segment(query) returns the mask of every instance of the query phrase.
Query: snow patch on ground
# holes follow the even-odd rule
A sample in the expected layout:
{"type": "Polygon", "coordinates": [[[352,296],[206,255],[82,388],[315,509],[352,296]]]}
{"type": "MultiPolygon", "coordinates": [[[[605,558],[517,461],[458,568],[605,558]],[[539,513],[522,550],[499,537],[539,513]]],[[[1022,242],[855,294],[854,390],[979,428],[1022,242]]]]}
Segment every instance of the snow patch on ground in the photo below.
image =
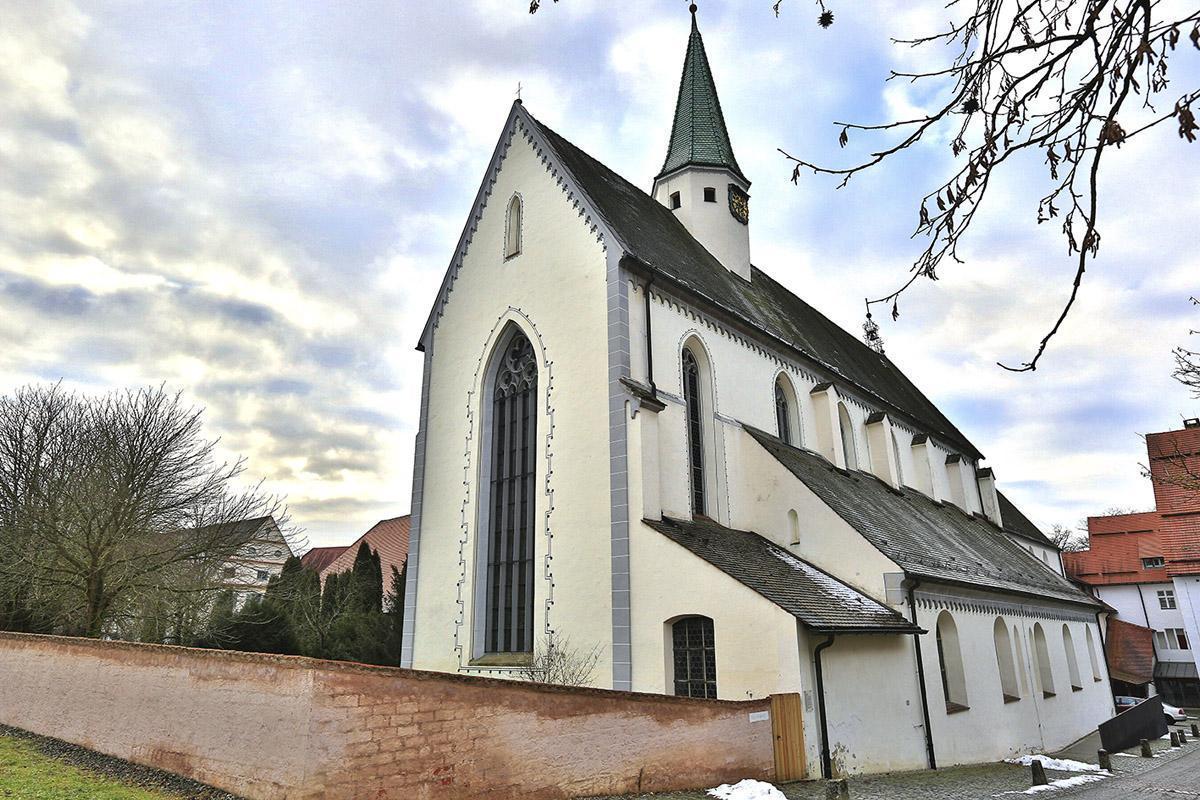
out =
{"type": "Polygon", "coordinates": [[[786,800],[785,796],[774,786],[768,783],[751,779],[746,779],[734,784],[725,784],[706,791],[709,796],[723,800],[786,800]]]}
{"type": "Polygon", "coordinates": [[[1108,776],[1108,772],[1103,774],[1083,775],[1078,775],[1054,781],[1046,785],[1034,786],[1019,793],[1029,795],[1049,791],[1070,788],[1090,783],[1101,780],[1108,776]]]}
{"type": "Polygon", "coordinates": [[[1029,767],[1034,761],[1040,761],[1044,769],[1065,772],[1101,772],[1098,765],[1066,759],[1057,759],[1041,754],[1025,755],[1015,758],[1005,759],[1006,763],[1016,764],[1029,767]]]}

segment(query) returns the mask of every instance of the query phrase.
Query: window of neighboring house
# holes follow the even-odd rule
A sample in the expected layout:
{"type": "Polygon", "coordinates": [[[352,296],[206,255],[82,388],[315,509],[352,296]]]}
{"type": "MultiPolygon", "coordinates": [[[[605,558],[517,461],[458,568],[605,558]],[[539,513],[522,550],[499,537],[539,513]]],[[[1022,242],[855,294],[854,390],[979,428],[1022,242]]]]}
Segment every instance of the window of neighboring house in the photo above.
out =
{"type": "Polygon", "coordinates": [[[1159,648],[1163,650],[1185,650],[1189,649],[1188,641],[1184,629],[1170,628],[1160,631],[1155,631],[1155,641],[1159,648]]]}
{"type": "Polygon", "coordinates": [[[685,348],[682,352],[683,384],[687,418],[688,452],[693,514],[703,516],[706,512],[706,479],[704,467],[704,450],[700,367],[691,349],[685,348]]]}
{"type": "Polygon", "coordinates": [[[1161,609],[1172,610],[1177,608],[1176,600],[1173,590],[1157,590],[1158,601],[1161,609]]]}
{"type": "Polygon", "coordinates": [[[484,647],[487,653],[525,653],[533,651],[534,625],[534,536],[535,532],[538,368],[534,351],[528,338],[521,331],[514,331],[495,360],[490,402],[491,449],[484,478],[489,488],[488,504],[485,600],[484,647]]]}
{"type": "Polygon", "coordinates": [[[236,573],[236,569],[232,566],[223,568],[223,576],[226,578],[231,578],[235,577],[236,573]]]}
{"type": "Polygon", "coordinates": [[[681,198],[679,192],[672,192],[669,197],[670,208],[673,210],[679,209],[681,206],[681,198]]]}
{"type": "Polygon", "coordinates": [[[935,638],[947,714],[968,710],[965,674],[956,624],[948,611],[943,611],[937,619],[935,638]]]}
{"type": "Polygon", "coordinates": [[[264,570],[257,570],[257,579],[261,581],[269,579],[269,575],[268,571],[264,570]]]}
{"type": "Polygon", "coordinates": [[[716,195],[716,189],[712,187],[705,187],[704,192],[704,201],[706,202],[713,203],[717,202],[716,195]]]}
{"type": "Polygon", "coordinates": [[[505,237],[505,257],[510,258],[521,253],[522,217],[523,210],[521,198],[515,194],[510,201],[507,211],[505,237]]]}
{"type": "Polygon", "coordinates": [[[681,618],[672,624],[672,655],[674,694],[680,696],[715,699],[717,697],[714,626],[711,618],[699,616],[681,618]]]}
{"type": "Polygon", "coordinates": [[[1142,564],[1144,569],[1155,569],[1164,567],[1165,562],[1163,557],[1152,557],[1148,558],[1142,558],[1142,564]]]}

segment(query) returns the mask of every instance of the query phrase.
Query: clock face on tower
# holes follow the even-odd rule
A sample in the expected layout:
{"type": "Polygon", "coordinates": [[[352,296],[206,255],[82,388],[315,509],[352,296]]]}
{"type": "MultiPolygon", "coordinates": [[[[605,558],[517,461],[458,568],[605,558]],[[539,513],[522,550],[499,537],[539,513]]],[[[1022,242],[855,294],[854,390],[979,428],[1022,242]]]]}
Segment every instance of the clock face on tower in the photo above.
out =
{"type": "Polygon", "coordinates": [[[735,219],[743,224],[748,224],[749,214],[749,195],[736,185],[732,183],[728,185],[729,206],[730,212],[735,219]]]}

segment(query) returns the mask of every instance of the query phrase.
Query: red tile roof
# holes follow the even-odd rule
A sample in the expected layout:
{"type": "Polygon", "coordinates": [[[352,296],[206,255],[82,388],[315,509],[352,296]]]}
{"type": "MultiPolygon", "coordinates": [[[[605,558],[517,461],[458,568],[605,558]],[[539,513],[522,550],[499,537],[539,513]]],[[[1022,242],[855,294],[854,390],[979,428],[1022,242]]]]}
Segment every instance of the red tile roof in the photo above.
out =
{"type": "Polygon", "coordinates": [[[1153,631],[1148,628],[1111,618],[1108,620],[1105,644],[1109,669],[1111,676],[1129,683],[1138,684],[1147,683],[1153,678],[1154,658],[1153,631]]]}
{"type": "Polygon", "coordinates": [[[1156,512],[1140,513],[1088,518],[1089,550],[1063,553],[1064,568],[1071,577],[1088,585],[1132,584],[1170,581],[1165,568],[1145,569],[1142,564],[1142,558],[1162,557],[1164,552],[1159,531],[1162,516],[1156,512]]]}
{"type": "Polygon", "coordinates": [[[347,550],[347,546],[335,546],[331,547],[313,547],[301,557],[301,564],[319,573],[347,550]]]}
{"type": "Polygon", "coordinates": [[[320,570],[322,579],[329,574],[351,570],[361,544],[365,541],[380,554],[385,593],[391,589],[391,569],[394,565],[397,571],[402,571],[408,552],[410,523],[410,515],[381,520],[320,570]]]}

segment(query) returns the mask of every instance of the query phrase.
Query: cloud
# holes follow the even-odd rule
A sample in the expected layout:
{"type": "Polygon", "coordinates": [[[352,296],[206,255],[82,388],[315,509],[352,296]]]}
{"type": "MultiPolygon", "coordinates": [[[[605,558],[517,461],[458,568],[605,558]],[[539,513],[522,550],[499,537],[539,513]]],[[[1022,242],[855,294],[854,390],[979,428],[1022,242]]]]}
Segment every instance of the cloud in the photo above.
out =
{"type": "MultiPolygon", "coordinates": [[[[31,381],[58,380],[87,391],[166,382],[206,409],[206,425],[226,456],[248,458],[247,476],[288,497],[296,521],[316,544],[348,541],[376,520],[407,511],[422,364],[414,346],[517,86],[531,112],[646,189],[664,154],[689,26],[684,4],[667,0],[639,3],[637,12],[588,0],[547,5],[532,18],[521,3],[493,0],[447,11],[439,5],[386,3],[253,5],[219,11],[205,3],[75,5],[64,0],[14,0],[0,5],[0,348],[0,391],[31,381]]],[[[1029,201],[1043,180],[1043,165],[1028,163],[991,198],[993,216],[968,242],[969,261],[914,289],[897,324],[882,320],[889,353],[991,458],[1003,486],[1042,523],[1072,520],[1113,503],[1146,505],[1138,431],[1166,428],[1195,405],[1168,379],[1170,345],[1182,342],[1195,313],[1184,301],[1195,289],[1192,227],[1200,201],[1185,189],[1200,177],[1166,129],[1157,139],[1121,149],[1103,209],[1105,242],[1076,311],[1039,372],[1018,377],[994,366],[1026,357],[1056,312],[1072,272],[1056,233],[1031,225],[1029,201]]],[[[768,8],[702,8],[700,21],[739,160],[752,181],[755,262],[850,330],[860,329],[863,297],[882,295],[902,280],[921,243],[909,240],[919,198],[954,165],[940,139],[837,192],[830,181],[805,175],[796,187],[778,147],[836,164],[848,163],[882,140],[857,133],[842,151],[832,120],[878,121],[924,107],[936,92],[883,83],[889,68],[919,66],[927,55],[890,44],[889,37],[938,29],[946,11],[890,0],[885,4],[847,4],[827,32],[797,5],[775,20],[768,8]]]]}

